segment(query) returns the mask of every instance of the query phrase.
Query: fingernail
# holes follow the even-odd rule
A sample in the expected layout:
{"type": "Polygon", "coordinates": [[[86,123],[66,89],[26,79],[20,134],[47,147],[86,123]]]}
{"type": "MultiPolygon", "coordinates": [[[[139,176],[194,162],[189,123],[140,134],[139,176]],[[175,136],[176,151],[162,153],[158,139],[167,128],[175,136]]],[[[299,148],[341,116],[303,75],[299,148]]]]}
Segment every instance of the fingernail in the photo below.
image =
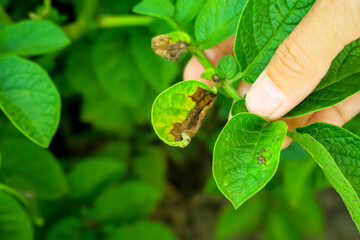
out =
{"type": "Polygon", "coordinates": [[[249,111],[257,114],[264,117],[268,117],[280,106],[282,102],[285,97],[281,91],[273,82],[267,74],[263,72],[252,86],[249,91],[246,98],[246,105],[249,111]]]}

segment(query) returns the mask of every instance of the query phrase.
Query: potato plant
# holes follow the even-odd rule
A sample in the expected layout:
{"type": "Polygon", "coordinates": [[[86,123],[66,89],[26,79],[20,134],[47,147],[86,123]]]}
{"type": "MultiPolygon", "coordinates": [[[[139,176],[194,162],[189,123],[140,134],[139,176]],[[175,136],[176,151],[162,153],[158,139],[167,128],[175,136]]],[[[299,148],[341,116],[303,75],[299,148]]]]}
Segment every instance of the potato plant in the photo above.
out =
{"type": "MultiPolygon", "coordinates": [[[[359,134],[359,116],[347,124],[344,129],[324,123],[316,123],[288,133],[287,125],[280,121],[271,122],[247,111],[244,100],[234,89],[241,81],[254,82],[276,49],[311,7],[313,0],[284,1],[240,0],[34,0],[22,1],[0,0],[0,108],[3,113],[0,117],[0,240],[108,240],[245,239],[259,236],[264,239],[316,239],[333,230],[324,214],[315,197],[315,192],[326,189],[332,184],[341,196],[357,226],[358,222],[358,176],[356,166],[359,159],[359,138],[349,131],[359,134]],[[236,34],[235,54],[226,56],[214,67],[202,51],[236,34]],[[202,78],[214,81],[215,88],[198,81],[182,81],[182,69],[191,56],[195,56],[205,68],[202,78]],[[297,141],[280,153],[280,147],[286,135],[297,141]],[[268,16],[265,12],[278,7],[285,13],[268,16]],[[261,19],[261,24],[253,24],[254,19],[261,19]],[[164,142],[170,145],[187,149],[168,147],[164,142]],[[213,175],[210,160],[213,155],[213,175]],[[233,117],[228,121],[229,110],[233,117]]],[[[334,105],[359,91],[358,68],[358,40],[345,48],[334,61],[327,75],[311,95],[286,116],[294,117],[334,105]]]]}
{"type": "MultiPolygon", "coordinates": [[[[217,138],[213,153],[213,175],[219,189],[230,201],[236,209],[259,191],[272,179],[278,168],[281,148],[286,135],[290,137],[307,151],[323,171],[327,179],[342,198],[356,226],[360,230],[360,205],[358,185],[359,179],[357,167],[360,160],[360,138],[344,129],[330,124],[316,123],[288,132],[286,124],[282,121],[271,122],[259,116],[247,112],[243,99],[233,88],[242,80],[252,84],[263,70],[279,45],[289,34],[305,15],[313,4],[315,0],[288,1],[284,4],[277,1],[250,0],[246,1],[233,0],[225,1],[214,0],[204,1],[178,0],[175,5],[170,1],[164,0],[144,0],[133,8],[135,12],[160,18],[166,21],[173,27],[175,32],[153,38],[152,45],[156,53],[170,60],[177,61],[179,52],[184,53],[184,42],[189,50],[206,69],[201,77],[217,82],[213,89],[197,81],[189,81],[181,82],[169,88],[159,95],[154,102],[152,110],[152,124],[160,139],[172,146],[186,147],[197,132],[206,113],[216,100],[217,94],[223,94],[233,99],[232,116],[217,138]],[[236,34],[234,50],[235,59],[229,55],[221,59],[215,68],[204,55],[203,51],[236,34]],[[282,13],[263,15],[270,9],[282,9],[282,13]]],[[[356,40],[344,48],[333,62],[328,72],[314,91],[302,102],[287,114],[285,118],[294,118],[335,105],[360,91],[360,79],[356,69],[360,61],[358,50],[360,41],[356,40]]]]}

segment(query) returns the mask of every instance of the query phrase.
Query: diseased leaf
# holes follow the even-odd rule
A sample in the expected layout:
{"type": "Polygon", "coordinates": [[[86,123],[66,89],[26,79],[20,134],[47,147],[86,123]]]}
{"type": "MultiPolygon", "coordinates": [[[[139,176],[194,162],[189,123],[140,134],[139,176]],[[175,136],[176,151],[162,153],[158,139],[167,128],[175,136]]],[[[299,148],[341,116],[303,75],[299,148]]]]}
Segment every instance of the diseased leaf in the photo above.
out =
{"type": "Polygon", "coordinates": [[[183,24],[185,24],[189,22],[194,19],[200,10],[203,6],[205,4],[206,0],[177,0],[176,2],[175,15],[175,20],[183,24]]]}
{"type": "Polygon", "coordinates": [[[147,216],[154,211],[161,198],[161,192],[150,185],[139,181],[130,181],[118,186],[117,186],[103,193],[95,200],[94,207],[91,212],[91,216],[96,220],[101,222],[112,221],[130,221],[142,217],[147,216]]]}
{"type": "Polygon", "coordinates": [[[248,113],[241,113],[232,117],[220,134],[215,145],[213,159],[213,174],[219,188],[224,195],[231,201],[236,209],[267,184],[276,172],[278,166],[281,147],[286,135],[287,130],[287,126],[283,121],[270,122],[263,118],[254,114],[248,113]]]}
{"type": "Polygon", "coordinates": [[[240,19],[236,35],[234,50],[236,58],[240,66],[240,70],[244,75],[243,79],[249,83],[253,83],[265,68],[278,47],[283,41],[288,36],[309,10],[316,0],[287,0],[281,1],[271,0],[267,1],[259,0],[248,0],[240,19]]]}
{"type": "Polygon", "coordinates": [[[159,35],[153,38],[151,42],[151,46],[153,51],[158,55],[166,59],[171,61],[178,62],[180,56],[188,51],[188,42],[185,38],[185,41],[179,40],[177,39],[182,38],[179,34],[173,33],[174,38],[169,35],[159,35]]]}
{"type": "Polygon", "coordinates": [[[236,73],[238,73],[238,66],[233,56],[231,55],[227,55],[222,58],[219,61],[216,68],[216,72],[218,76],[222,79],[230,79],[235,76],[236,73]]]}
{"type": "Polygon", "coordinates": [[[333,106],[360,91],[360,68],[358,67],[360,64],[360,39],[359,39],[347,45],[333,61],[331,66],[328,72],[315,89],[309,96],[288,113],[285,117],[290,118],[300,116],[329,107],[333,106]]]}
{"type": "Polygon", "coordinates": [[[27,213],[23,206],[11,196],[4,192],[0,190],[0,239],[13,240],[34,240],[34,231],[31,222],[27,213]]]}
{"type": "Polygon", "coordinates": [[[174,85],[163,92],[154,100],[152,111],[152,124],[159,138],[169,145],[174,146],[186,147],[189,143],[191,139],[197,132],[201,126],[201,122],[205,116],[206,112],[211,108],[216,99],[216,92],[205,84],[195,80],[184,81],[174,85]]]}
{"type": "Polygon", "coordinates": [[[132,9],[135,13],[147,15],[166,19],[171,19],[173,18],[175,9],[173,4],[168,0],[141,0],[143,1],[139,3],[132,9]]]}
{"type": "Polygon", "coordinates": [[[58,126],[60,119],[60,95],[46,72],[37,65],[27,60],[13,56],[0,57],[0,107],[5,114],[17,128],[20,131],[31,140],[42,147],[48,147],[53,136],[58,126]]]}
{"type": "Polygon", "coordinates": [[[121,177],[125,174],[125,166],[124,162],[120,162],[115,159],[103,157],[92,157],[94,158],[85,159],[78,163],[71,171],[68,176],[68,180],[70,191],[70,196],[75,199],[79,199],[82,200],[86,199],[88,200],[95,196],[102,191],[112,182],[121,177]]]}
{"type": "Polygon", "coordinates": [[[41,148],[26,140],[20,139],[5,140],[1,145],[1,150],[3,161],[1,171],[3,176],[4,182],[11,186],[30,198],[49,199],[56,199],[62,197],[68,190],[65,175],[61,166],[57,160],[50,151],[41,148]]]}
{"type": "Polygon", "coordinates": [[[28,56],[29,55],[35,55],[49,53],[60,49],[68,45],[70,41],[67,36],[63,33],[61,29],[49,21],[41,20],[26,20],[13,25],[6,28],[0,33],[0,52],[4,52],[8,53],[28,56]]]}
{"type": "Polygon", "coordinates": [[[293,139],[303,147],[314,159],[322,169],[325,175],[334,188],[339,194],[342,198],[349,211],[351,216],[357,227],[360,231],[360,202],[359,197],[351,184],[342,171],[340,170],[331,154],[313,137],[307,133],[307,127],[295,129],[293,135],[293,139]]]}
{"type": "Polygon", "coordinates": [[[242,99],[237,101],[233,103],[230,111],[232,116],[234,116],[239,113],[248,112],[248,111],[245,104],[245,98],[242,99]]]}
{"type": "Polygon", "coordinates": [[[123,239],[130,240],[150,239],[163,240],[174,240],[178,239],[175,236],[167,226],[159,222],[147,221],[140,221],[130,225],[123,225],[114,231],[111,235],[111,239],[118,240],[125,240],[123,239]]]}
{"type": "Polygon", "coordinates": [[[235,34],[239,18],[242,11],[245,5],[246,0],[208,0],[197,16],[195,23],[195,34],[197,42],[201,44],[203,48],[207,49],[219,43],[235,34]]]}

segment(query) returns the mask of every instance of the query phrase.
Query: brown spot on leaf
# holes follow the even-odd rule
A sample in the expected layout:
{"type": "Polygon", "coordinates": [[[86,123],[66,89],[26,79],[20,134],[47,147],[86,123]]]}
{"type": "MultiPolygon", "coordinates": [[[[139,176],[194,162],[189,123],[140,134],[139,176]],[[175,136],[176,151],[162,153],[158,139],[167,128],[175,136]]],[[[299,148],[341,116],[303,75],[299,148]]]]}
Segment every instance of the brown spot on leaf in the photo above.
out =
{"type": "Polygon", "coordinates": [[[158,55],[168,60],[177,62],[179,58],[180,55],[188,51],[188,43],[182,41],[174,42],[171,41],[172,38],[166,35],[161,35],[154,37],[152,40],[152,50],[158,55]]]}
{"type": "Polygon", "coordinates": [[[204,118],[207,112],[213,105],[216,100],[216,94],[208,91],[200,87],[198,87],[195,93],[191,96],[188,96],[197,104],[190,112],[185,120],[181,123],[175,123],[171,132],[175,139],[175,141],[181,141],[184,135],[191,139],[198,131],[200,129],[202,121],[204,118]]]}
{"type": "Polygon", "coordinates": [[[257,159],[259,160],[258,165],[265,164],[266,164],[266,159],[263,155],[259,155],[257,159]]]}
{"type": "Polygon", "coordinates": [[[219,76],[216,74],[215,74],[211,77],[212,79],[212,81],[217,82],[220,80],[219,76]]]}

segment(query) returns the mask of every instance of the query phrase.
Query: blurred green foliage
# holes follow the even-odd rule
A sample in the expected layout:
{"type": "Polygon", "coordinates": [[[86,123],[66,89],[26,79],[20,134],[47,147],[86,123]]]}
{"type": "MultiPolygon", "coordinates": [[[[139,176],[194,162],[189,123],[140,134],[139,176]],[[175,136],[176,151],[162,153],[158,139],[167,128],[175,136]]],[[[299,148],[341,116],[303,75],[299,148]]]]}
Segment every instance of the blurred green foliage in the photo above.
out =
{"type": "MultiPolygon", "coordinates": [[[[132,14],[131,10],[138,0],[114,1],[113,0],[59,0],[51,2],[38,0],[19,1],[0,0],[0,104],[11,122],[3,114],[0,119],[0,152],[1,152],[0,182],[0,240],[96,240],[96,239],[123,240],[159,239],[160,240],[184,239],[182,221],[188,221],[187,228],[195,228],[192,219],[183,220],[178,212],[194,196],[214,197],[220,208],[211,212],[214,225],[205,226],[213,239],[245,239],[245,237],[262,233],[265,239],[301,239],[305,237],[321,238],[324,234],[324,216],[314,196],[316,191],[330,186],[322,173],[309,158],[308,154],[294,144],[282,153],[282,167],[266,189],[236,210],[224,202],[212,177],[210,167],[212,148],[222,125],[226,122],[232,100],[219,96],[215,109],[205,120],[205,129],[200,131],[190,147],[180,152],[178,149],[171,149],[158,141],[150,125],[150,110],[156,95],[182,78],[182,70],[190,55],[180,57],[180,64],[165,61],[151,52],[150,41],[153,36],[168,32],[170,28],[166,23],[132,14]],[[8,70],[17,73],[25,66],[13,68],[10,65],[18,60],[27,64],[27,78],[17,77],[28,83],[31,79],[39,83],[28,84],[27,91],[8,91],[5,80],[13,81],[5,74],[8,70]],[[111,14],[127,21],[130,15],[136,23],[111,28],[99,20],[111,14]],[[39,147],[48,145],[59,123],[60,112],[43,114],[44,109],[59,108],[60,102],[57,98],[57,91],[61,94],[61,121],[49,149],[39,147]],[[54,98],[49,100],[43,90],[48,88],[54,98]],[[45,122],[40,129],[28,122],[45,122]],[[57,88],[56,91],[44,70],[50,75],[57,88]],[[2,60],[13,61],[8,65],[2,65],[2,60]],[[7,55],[29,56],[27,59],[7,55]],[[37,95],[26,94],[32,91],[39,91],[37,95]],[[45,126],[50,121],[54,122],[50,127],[45,126]],[[26,20],[30,18],[42,21],[26,20]]],[[[345,126],[350,130],[359,134],[359,116],[345,126]]],[[[226,32],[204,45],[216,43],[228,37],[226,32]]],[[[193,1],[194,8],[200,9],[206,1],[193,1]]],[[[190,7],[187,18],[195,18],[190,7]]],[[[176,6],[181,7],[184,1],[178,0],[176,6]]],[[[179,15],[177,17],[181,21],[187,17],[179,15]]]]}

